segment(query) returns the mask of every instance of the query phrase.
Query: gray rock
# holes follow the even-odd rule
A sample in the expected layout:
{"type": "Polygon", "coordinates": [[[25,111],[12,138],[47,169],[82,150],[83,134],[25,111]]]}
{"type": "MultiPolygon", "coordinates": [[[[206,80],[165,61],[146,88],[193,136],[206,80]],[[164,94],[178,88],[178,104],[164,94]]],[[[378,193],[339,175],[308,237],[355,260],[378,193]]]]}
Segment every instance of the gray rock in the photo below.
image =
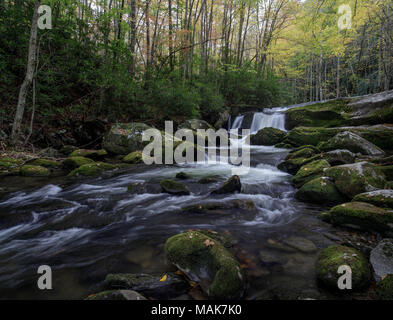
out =
{"type": "Polygon", "coordinates": [[[354,197],[353,201],[357,201],[370,203],[379,207],[383,207],[392,208],[393,210],[393,190],[389,189],[384,189],[386,190],[378,190],[359,194],[354,197]]]}
{"type": "Polygon", "coordinates": [[[336,149],[338,150],[334,150],[324,153],[323,158],[329,162],[329,164],[333,166],[354,163],[356,155],[348,150],[342,149],[336,149]]]}
{"type": "Polygon", "coordinates": [[[307,253],[313,253],[317,251],[317,248],[313,242],[307,239],[299,237],[292,237],[285,240],[284,239],[284,243],[302,252],[307,253]]]}
{"type": "Polygon", "coordinates": [[[371,252],[370,257],[370,261],[372,266],[374,270],[374,276],[376,281],[380,281],[383,277],[389,274],[393,274],[393,239],[383,239],[371,252]]]}
{"type": "Polygon", "coordinates": [[[191,120],[187,120],[178,126],[179,129],[189,129],[193,130],[202,129],[208,130],[207,129],[213,128],[210,124],[203,120],[197,119],[189,119],[191,120]]]}

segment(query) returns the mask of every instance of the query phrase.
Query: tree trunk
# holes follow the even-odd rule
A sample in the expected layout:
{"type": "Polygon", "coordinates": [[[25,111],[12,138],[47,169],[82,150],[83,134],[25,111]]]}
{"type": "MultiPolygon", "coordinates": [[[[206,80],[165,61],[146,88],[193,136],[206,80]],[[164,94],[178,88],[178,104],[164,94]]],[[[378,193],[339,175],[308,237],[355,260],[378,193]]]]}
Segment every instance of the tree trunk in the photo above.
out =
{"type": "Polygon", "coordinates": [[[20,134],[21,125],[23,117],[26,101],[27,94],[33,80],[36,61],[37,47],[38,20],[38,9],[41,4],[41,0],[36,0],[35,5],[31,28],[29,46],[27,68],[25,78],[21,86],[19,93],[18,99],[17,108],[12,129],[11,142],[14,146],[17,142],[20,134]]]}

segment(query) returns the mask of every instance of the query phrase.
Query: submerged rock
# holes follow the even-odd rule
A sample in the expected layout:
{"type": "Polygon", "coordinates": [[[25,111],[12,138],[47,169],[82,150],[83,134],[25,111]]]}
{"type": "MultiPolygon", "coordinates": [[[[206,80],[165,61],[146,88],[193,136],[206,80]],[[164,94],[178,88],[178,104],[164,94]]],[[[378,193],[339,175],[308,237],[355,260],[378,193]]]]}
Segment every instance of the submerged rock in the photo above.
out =
{"type": "Polygon", "coordinates": [[[109,291],[104,291],[99,293],[90,295],[86,300],[147,300],[146,298],[137,292],[130,290],[107,290],[109,291]]]}
{"type": "Polygon", "coordinates": [[[387,189],[385,190],[378,190],[364,193],[356,195],[353,199],[353,201],[362,202],[366,202],[374,205],[380,207],[389,208],[393,209],[393,190],[387,189]]]}
{"type": "Polygon", "coordinates": [[[165,249],[168,260],[183,272],[193,281],[199,283],[204,293],[211,298],[224,300],[231,299],[240,299],[244,291],[244,278],[239,264],[233,256],[216,240],[196,231],[190,231],[172,237],[168,239],[165,245],[165,249]]]}
{"type": "Polygon", "coordinates": [[[131,164],[136,164],[143,163],[142,152],[140,151],[135,151],[125,156],[122,160],[123,162],[131,164]]]}
{"type": "Polygon", "coordinates": [[[384,277],[390,274],[393,274],[393,239],[384,239],[371,251],[370,258],[370,262],[372,266],[374,271],[374,275],[377,281],[380,281],[384,277]]]}
{"type": "Polygon", "coordinates": [[[46,177],[50,176],[50,171],[49,169],[42,166],[32,165],[23,165],[20,169],[20,173],[22,176],[31,177],[46,177]]]}
{"type": "Polygon", "coordinates": [[[163,191],[164,192],[175,195],[188,195],[191,193],[190,192],[187,187],[187,186],[179,182],[171,180],[162,180],[160,183],[160,185],[163,191]]]}
{"type": "Polygon", "coordinates": [[[376,156],[381,156],[385,152],[372,143],[356,134],[348,131],[338,133],[338,134],[331,139],[325,143],[320,143],[319,148],[324,151],[339,149],[346,149],[352,152],[356,153],[360,153],[365,155],[376,156]]]}
{"type": "Polygon", "coordinates": [[[259,145],[272,146],[282,142],[286,135],[286,132],[283,131],[275,128],[270,127],[266,127],[258,131],[257,133],[250,136],[250,141],[252,145],[259,145]]]}
{"type": "Polygon", "coordinates": [[[228,210],[235,209],[240,209],[246,211],[255,211],[255,205],[253,201],[250,200],[234,199],[229,201],[221,202],[217,201],[201,203],[193,205],[188,206],[184,208],[182,208],[182,212],[197,213],[201,213],[206,214],[204,213],[215,214],[224,214],[228,212],[228,210]]]}
{"type": "Polygon", "coordinates": [[[365,288],[370,284],[371,274],[368,262],[361,252],[355,249],[339,245],[333,245],[322,250],[319,255],[316,265],[316,271],[317,279],[323,283],[326,286],[333,290],[339,290],[338,285],[338,279],[342,275],[338,273],[338,268],[341,266],[346,265],[350,267],[352,271],[352,290],[360,290],[365,288]]]}
{"type": "Polygon", "coordinates": [[[351,202],[343,204],[334,207],[325,215],[325,219],[334,224],[358,228],[369,231],[386,232],[393,230],[393,211],[377,207],[371,204],[362,202],[351,202]]]}
{"type": "Polygon", "coordinates": [[[83,165],[88,164],[94,163],[94,160],[88,158],[82,157],[70,157],[66,159],[65,159],[62,164],[65,169],[73,169],[71,170],[78,168],[83,165]]]}
{"type": "Polygon", "coordinates": [[[381,300],[393,300],[393,274],[388,274],[384,279],[377,283],[376,290],[378,295],[381,300]]]}
{"type": "Polygon", "coordinates": [[[221,187],[216,190],[215,190],[211,193],[216,194],[225,194],[230,193],[241,192],[241,184],[239,176],[235,175],[234,175],[225,182],[221,187]]]}
{"type": "Polygon", "coordinates": [[[106,150],[112,153],[117,154],[128,154],[135,151],[143,150],[146,145],[150,143],[149,141],[142,141],[142,138],[144,130],[152,129],[149,126],[143,123],[131,122],[133,123],[119,123],[113,125],[108,133],[104,138],[102,146],[106,150]]]}
{"type": "Polygon", "coordinates": [[[203,184],[208,184],[218,182],[218,179],[216,177],[212,176],[207,176],[205,177],[204,177],[199,180],[198,179],[198,183],[203,184]]]}
{"type": "Polygon", "coordinates": [[[140,292],[146,296],[158,299],[167,299],[179,296],[179,295],[188,291],[190,287],[188,283],[181,277],[172,273],[167,273],[163,275],[135,274],[110,274],[105,277],[104,284],[105,288],[110,289],[120,288],[123,289],[134,290],[140,292]]]}
{"type": "Polygon", "coordinates": [[[156,184],[143,182],[134,182],[128,186],[128,192],[132,193],[133,194],[146,194],[144,193],[153,194],[157,194],[162,192],[162,187],[156,184]]]}
{"type": "Polygon", "coordinates": [[[346,164],[350,164],[355,162],[355,154],[349,151],[350,150],[340,149],[336,149],[338,150],[333,150],[325,153],[323,154],[323,158],[327,161],[328,161],[331,166],[334,166],[346,164]]]}
{"type": "Polygon", "coordinates": [[[357,163],[337,166],[327,169],[324,174],[325,175],[333,179],[338,190],[349,198],[352,198],[356,195],[362,193],[384,188],[385,182],[385,177],[375,165],[367,162],[359,162],[357,163]]]}
{"type": "Polygon", "coordinates": [[[312,241],[305,238],[297,237],[291,237],[289,238],[284,240],[283,242],[289,246],[294,248],[301,252],[306,253],[313,253],[317,251],[317,247],[315,245],[312,241]]]}
{"type": "Polygon", "coordinates": [[[176,174],[176,178],[178,179],[185,180],[190,178],[190,177],[187,173],[183,172],[180,172],[176,174]]]}
{"type": "Polygon", "coordinates": [[[306,164],[301,167],[293,178],[292,180],[293,184],[297,187],[299,187],[312,180],[320,176],[322,176],[325,170],[326,169],[330,167],[329,163],[325,160],[318,160],[306,164]]]}
{"type": "Polygon", "coordinates": [[[345,201],[345,197],[340,193],[333,182],[327,177],[319,177],[306,183],[296,192],[295,197],[300,200],[306,202],[320,204],[337,204],[341,203],[345,201]]]}

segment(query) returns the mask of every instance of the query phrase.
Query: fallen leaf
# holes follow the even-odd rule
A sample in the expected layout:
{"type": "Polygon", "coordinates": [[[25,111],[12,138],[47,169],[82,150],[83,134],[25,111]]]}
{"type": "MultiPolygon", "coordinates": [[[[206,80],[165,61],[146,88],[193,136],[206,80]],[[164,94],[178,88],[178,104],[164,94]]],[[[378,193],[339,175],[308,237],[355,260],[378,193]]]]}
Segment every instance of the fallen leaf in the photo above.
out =
{"type": "Polygon", "coordinates": [[[167,279],[167,275],[165,274],[160,280],[160,282],[165,282],[167,279]]]}
{"type": "Polygon", "coordinates": [[[214,242],[208,239],[206,239],[204,243],[207,247],[213,246],[214,244],[214,242]]]}
{"type": "Polygon", "coordinates": [[[185,274],[180,270],[176,270],[178,271],[174,272],[174,274],[183,276],[185,274]]]}

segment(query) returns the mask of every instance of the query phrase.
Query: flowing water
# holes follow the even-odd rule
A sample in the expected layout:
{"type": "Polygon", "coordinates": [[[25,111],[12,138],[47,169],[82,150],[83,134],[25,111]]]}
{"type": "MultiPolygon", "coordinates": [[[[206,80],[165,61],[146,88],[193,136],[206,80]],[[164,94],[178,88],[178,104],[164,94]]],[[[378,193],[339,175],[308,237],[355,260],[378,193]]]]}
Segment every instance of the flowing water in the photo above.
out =
{"type": "MultiPolygon", "coordinates": [[[[26,189],[14,193],[0,200],[0,298],[47,299],[81,299],[95,291],[99,282],[109,273],[147,273],[162,274],[172,268],[166,262],[163,246],[168,237],[190,229],[206,229],[225,232],[235,239],[235,253],[240,262],[247,264],[247,299],[266,298],[318,298],[322,295],[315,282],[314,265],[317,253],[306,254],[299,251],[281,248],[276,244],[294,236],[309,239],[319,248],[324,247],[331,242],[323,235],[329,227],[315,217],[323,208],[306,205],[294,199],[294,189],[289,182],[290,176],[275,167],[287,156],[288,150],[264,146],[252,146],[251,151],[251,167],[248,174],[240,177],[244,191],[240,194],[214,195],[209,194],[231,175],[232,165],[227,163],[160,166],[137,165],[123,172],[104,173],[100,178],[78,180],[63,178],[54,178],[50,181],[16,177],[3,178],[0,186],[25,185],[26,189]],[[187,172],[192,178],[184,181],[192,193],[186,196],[177,196],[161,193],[130,194],[126,187],[134,182],[146,182],[158,188],[159,181],[165,178],[173,178],[180,171],[187,172]],[[189,205],[212,200],[226,202],[232,199],[248,199],[254,201],[257,210],[247,213],[231,210],[223,214],[200,214],[184,213],[180,209],[189,205]],[[50,265],[53,271],[53,290],[41,291],[37,288],[37,270],[40,265],[50,265]],[[216,176],[217,182],[207,185],[200,185],[197,180],[206,176],[216,176]],[[31,187],[39,181],[40,187],[31,187]],[[266,262],[266,256],[270,257],[271,262],[266,262]]],[[[250,128],[253,133],[266,126],[273,126],[281,129],[285,127],[284,108],[277,108],[255,114],[250,128]]],[[[241,128],[242,116],[235,118],[232,128],[241,128]]]]}

